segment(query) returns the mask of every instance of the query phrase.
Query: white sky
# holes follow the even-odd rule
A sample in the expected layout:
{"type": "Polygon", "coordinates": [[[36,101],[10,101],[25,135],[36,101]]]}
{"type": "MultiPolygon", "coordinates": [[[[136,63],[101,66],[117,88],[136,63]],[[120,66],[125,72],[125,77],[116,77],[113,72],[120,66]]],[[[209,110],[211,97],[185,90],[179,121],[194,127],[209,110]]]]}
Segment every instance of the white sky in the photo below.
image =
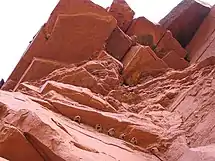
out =
{"type": "MultiPolygon", "coordinates": [[[[1,54],[0,63],[0,78],[7,79],[10,74],[18,62],[20,58],[23,54],[28,45],[29,41],[31,41],[33,37],[40,28],[46,21],[52,11],[59,0],[1,0],[0,5],[0,18],[1,22],[0,27],[0,56],[1,54]]],[[[172,8],[178,4],[182,0],[127,0],[127,1],[136,13],[136,17],[140,16],[144,16],[154,22],[157,22],[169,12],[172,8]]],[[[111,5],[112,0],[91,0],[104,7],[111,5]]],[[[204,0],[211,4],[215,4],[215,0],[204,0]]]]}

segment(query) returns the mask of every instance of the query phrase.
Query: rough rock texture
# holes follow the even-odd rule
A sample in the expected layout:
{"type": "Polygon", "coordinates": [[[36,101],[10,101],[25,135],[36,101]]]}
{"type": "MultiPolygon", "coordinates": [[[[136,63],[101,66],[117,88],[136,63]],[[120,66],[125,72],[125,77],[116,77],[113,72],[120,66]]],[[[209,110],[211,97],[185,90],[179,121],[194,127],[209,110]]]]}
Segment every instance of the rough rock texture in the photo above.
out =
{"type": "Polygon", "coordinates": [[[36,57],[48,59],[55,60],[66,63],[76,63],[84,60],[88,60],[94,53],[102,49],[104,43],[108,38],[112,32],[116,27],[116,20],[103,9],[95,4],[88,0],[61,0],[52,13],[50,18],[37,34],[25,53],[20,60],[14,71],[9,78],[13,83],[6,89],[14,89],[14,88],[21,77],[30,64],[33,58],[36,57]]]}
{"type": "Polygon", "coordinates": [[[165,17],[159,22],[161,25],[163,27],[170,30],[175,38],[179,41],[179,42],[184,48],[189,43],[197,30],[203,21],[204,19],[210,11],[210,6],[198,0],[184,0],[176,7],[165,17]]]}
{"type": "MultiPolygon", "coordinates": [[[[107,11],[87,0],[61,0],[55,9],[48,21],[30,47],[13,72],[12,76],[7,80],[0,91],[0,156],[10,161],[81,161],[117,161],[210,161],[215,160],[214,152],[215,140],[215,56],[209,56],[189,64],[187,51],[172,36],[170,32],[142,17],[134,20],[127,33],[120,29],[115,20],[107,11]],[[155,45],[141,43],[138,35],[153,35],[149,42],[155,45]],[[40,52],[45,41],[48,51],[39,56],[40,52]],[[51,32],[47,39],[43,36],[51,32]],[[85,27],[92,25],[90,30],[85,27]]],[[[210,41],[213,45],[212,34],[214,8],[205,20],[193,40],[187,48],[198,51],[197,47],[202,48],[210,41]],[[201,40],[200,34],[204,34],[208,39],[201,40]],[[212,24],[209,28],[203,26],[206,24],[212,24]]],[[[117,16],[122,13],[123,7],[128,11],[128,6],[117,6],[122,9],[114,10],[117,16]]],[[[122,21],[129,19],[119,19],[118,24],[122,21]]]]}
{"type": "Polygon", "coordinates": [[[215,7],[212,7],[211,11],[208,16],[207,16],[203,22],[195,35],[192,40],[186,48],[189,53],[189,58],[191,62],[192,63],[199,62],[211,56],[215,56],[214,49],[214,42],[215,20],[215,7]]]}

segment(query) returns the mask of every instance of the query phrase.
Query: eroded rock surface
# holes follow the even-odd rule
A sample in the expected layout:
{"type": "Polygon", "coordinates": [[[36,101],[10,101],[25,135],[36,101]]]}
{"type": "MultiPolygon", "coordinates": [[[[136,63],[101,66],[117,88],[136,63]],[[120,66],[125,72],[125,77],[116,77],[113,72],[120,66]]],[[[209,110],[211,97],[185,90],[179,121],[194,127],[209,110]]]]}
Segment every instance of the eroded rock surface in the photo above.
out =
{"type": "MultiPolygon", "coordinates": [[[[214,7],[189,45],[184,49],[174,37],[174,33],[157,24],[151,22],[143,17],[133,19],[133,11],[124,0],[115,0],[107,11],[87,0],[61,0],[52,13],[46,25],[41,30],[17,65],[15,69],[0,91],[0,156],[10,161],[43,161],[92,161],[96,160],[103,161],[199,161],[214,161],[215,125],[215,58],[212,54],[195,62],[195,55],[209,44],[213,44],[212,36],[214,7]],[[190,64],[189,56],[193,57],[190,64]],[[205,34],[203,40],[199,37],[205,34]]],[[[193,26],[183,24],[180,34],[186,34],[193,26]]],[[[190,2],[187,7],[192,11],[197,2],[190,2]]],[[[179,5],[183,12],[179,17],[188,12],[186,7],[179,5]]],[[[174,26],[180,21],[167,20],[174,26]]],[[[192,20],[195,25],[199,23],[199,18],[192,20]]],[[[208,8],[198,4],[207,10],[208,8]]]]}

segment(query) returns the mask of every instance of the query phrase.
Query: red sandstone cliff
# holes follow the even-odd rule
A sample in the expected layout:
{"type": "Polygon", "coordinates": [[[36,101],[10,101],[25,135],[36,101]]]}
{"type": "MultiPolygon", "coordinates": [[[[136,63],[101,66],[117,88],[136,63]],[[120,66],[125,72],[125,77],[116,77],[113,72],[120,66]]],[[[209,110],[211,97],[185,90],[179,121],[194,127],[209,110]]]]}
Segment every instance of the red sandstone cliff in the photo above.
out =
{"type": "Polygon", "coordinates": [[[165,17],[159,24],[155,24],[143,17],[133,19],[134,12],[124,0],[114,0],[111,6],[106,10],[88,0],[61,0],[52,13],[49,19],[35,37],[9,78],[0,91],[0,156],[0,160],[21,161],[74,161],[78,160],[91,161],[97,160],[102,161],[194,161],[210,161],[215,160],[214,150],[215,146],[215,122],[214,118],[215,110],[215,55],[213,51],[213,22],[214,8],[200,2],[191,0],[184,0],[165,17]]]}

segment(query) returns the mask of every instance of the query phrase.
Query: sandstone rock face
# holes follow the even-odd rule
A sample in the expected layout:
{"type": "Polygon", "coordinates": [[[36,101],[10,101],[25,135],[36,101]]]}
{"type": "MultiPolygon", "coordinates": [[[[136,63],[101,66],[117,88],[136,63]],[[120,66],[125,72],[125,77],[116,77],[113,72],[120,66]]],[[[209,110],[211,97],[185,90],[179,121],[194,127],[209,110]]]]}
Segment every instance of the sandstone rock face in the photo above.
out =
{"type": "Polygon", "coordinates": [[[37,58],[34,58],[29,66],[26,70],[25,72],[19,81],[14,89],[15,90],[19,87],[20,83],[26,81],[35,81],[42,78],[46,76],[57,68],[60,68],[66,66],[66,64],[61,63],[54,61],[37,58]]]}
{"type": "MultiPolygon", "coordinates": [[[[170,31],[164,29],[160,26],[152,23],[143,17],[135,19],[126,33],[116,25],[116,20],[103,9],[87,0],[61,0],[51,15],[46,25],[41,29],[25,54],[21,59],[13,73],[0,90],[0,156],[0,160],[21,161],[77,161],[81,160],[86,161],[191,161],[214,161],[215,125],[215,58],[213,54],[213,21],[214,7],[187,48],[192,51],[190,55],[172,35],[170,31]],[[196,55],[202,50],[212,55],[207,55],[203,53],[201,58],[196,55]],[[187,63],[191,55],[191,64],[187,63]]],[[[124,1],[113,1],[112,7],[116,15],[125,15],[118,20],[118,25],[122,22],[126,23],[131,19],[128,15],[132,13],[127,5],[123,5],[124,1]]],[[[192,24],[197,24],[198,19],[192,24]]]]}
{"type": "Polygon", "coordinates": [[[205,59],[215,55],[213,48],[214,48],[214,31],[215,27],[214,18],[215,20],[214,6],[211,11],[208,16],[207,16],[203,22],[195,35],[192,40],[186,48],[189,53],[189,58],[191,62],[192,63],[199,62],[205,59]]]}
{"type": "Polygon", "coordinates": [[[121,60],[130,48],[132,45],[132,41],[130,37],[123,33],[121,29],[118,26],[112,33],[107,41],[106,47],[106,51],[114,57],[119,60],[121,60]],[[117,48],[116,46],[117,43],[117,48]]]}
{"type": "Polygon", "coordinates": [[[187,67],[188,67],[188,63],[184,58],[180,58],[177,54],[176,52],[172,51],[170,52],[165,56],[164,56],[162,60],[169,66],[167,67],[170,67],[177,70],[178,69],[183,69],[187,67]]]}
{"type": "Polygon", "coordinates": [[[92,1],[88,0],[60,0],[59,2],[51,14],[45,26],[46,35],[51,34],[51,33],[60,14],[64,14],[69,15],[78,14],[83,13],[81,14],[88,13],[94,13],[99,15],[106,16],[108,15],[105,9],[104,9],[98,5],[94,4],[92,1]]]}
{"type": "MultiPolygon", "coordinates": [[[[25,71],[32,61],[33,57],[46,58],[46,59],[55,60],[66,63],[74,63],[89,59],[94,53],[102,49],[103,45],[108,38],[112,32],[116,27],[116,21],[113,17],[109,15],[101,8],[94,4],[90,1],[86,0],[61,0],[53,12],[52,15],[46,25],[43,26],[30,45],[25,53],[20,60],[14,71],[9,78],[17,84],[17,83],[25,71]]],[[[12,86],[11,89],[12,89],[16,86],[12,86]]]]}
{"type": "Polygon", "coordinates": [[[108,11],[110,14],[116,18],[118,26],[122,29],[122,31],[126,32],[129,26],[130,25],[135,14],[135,13],[130,7],[125,0],[113,0],[113,2],[109,8],[108,11]]]}
{"type": "Polygon", "coordinates": [[[203,21],[204,19],[210,11],[210,6],[198,0],[183,0],[180,4],[173,9],[168,15],[161,20],[160,21],[161,26],[171,31],[173,35],[174,39],[175,37],[183,47],[186,47],[191,40],[197,30],[203,21]]]}
{"type": "Polygon", "coordinates": [[[210,161],[215,160],[214,149],[214,145],[209,145],[207,146],[199,147],[195,148],[191,148],[188,150],[187,151],[179,160],[182,161],[186,161],[188,157],[190,161],[202,161],[202,160],[206,161],[210,161]]]}
{"type": "Polygon", "coordinates": [[[185,49],[181,47],[181,46],[178,41],[174,38],[172,36],[171,32],[169,31],[168,30],[157,45],[155,49],[155,51],[158,57],[162,58],[168,53],[171,51],[173,51],[178,54],[181,58],[184,58],[185,57],[187,53],[185,49]]]}
{"type": "Polygon", "coordinates": [[[141,74],[146,73],[152,73],[158,70],[164,69],[168,67],[167,66],[162,60],[158,58],[154,52],[149,48],[151,47],[144,47],[140,45],[130,48],[132,49],[126,54],[126,55],[123,60],[124,69],[123,70],[123,76],[125,80],[126,83],[130,85],[135,84],[137,84],[138,81],[141,76],[141,74]]]}
{"type": "Polygon", "coordinates": [[[163,29],[160,25],[155,24],[151,22],[147,19],[144,17],[140,17],[133,20],[132,23],[126,33],[130,36],[136,35],[137,37],[137,42],[142,45],[150,46],[151,48],[155,48],[158,43],[160,40],[164,35],[166,31],[167,30],[163,29]]]}

